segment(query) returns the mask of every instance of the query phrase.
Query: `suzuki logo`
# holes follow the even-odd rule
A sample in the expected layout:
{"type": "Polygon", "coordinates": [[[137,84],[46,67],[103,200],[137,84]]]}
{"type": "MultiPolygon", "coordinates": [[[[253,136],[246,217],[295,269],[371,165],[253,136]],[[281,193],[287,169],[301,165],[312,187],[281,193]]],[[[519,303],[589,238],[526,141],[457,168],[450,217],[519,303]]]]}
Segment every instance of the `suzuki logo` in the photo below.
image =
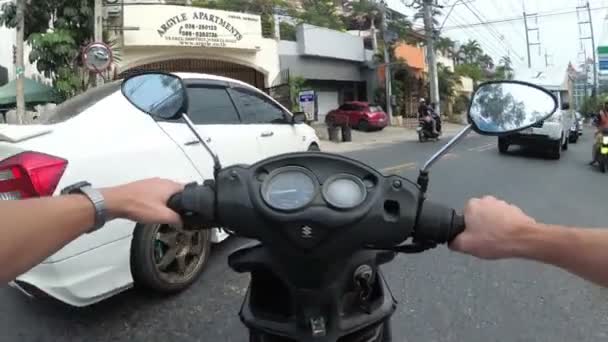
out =
{"type": "Polygon", "coordinates": [[[305,239],[308,239],[313,237],[313,230],[311,227],[307,226],[303,226],[302,228],[301,226],[301,237],[305,239]]]}

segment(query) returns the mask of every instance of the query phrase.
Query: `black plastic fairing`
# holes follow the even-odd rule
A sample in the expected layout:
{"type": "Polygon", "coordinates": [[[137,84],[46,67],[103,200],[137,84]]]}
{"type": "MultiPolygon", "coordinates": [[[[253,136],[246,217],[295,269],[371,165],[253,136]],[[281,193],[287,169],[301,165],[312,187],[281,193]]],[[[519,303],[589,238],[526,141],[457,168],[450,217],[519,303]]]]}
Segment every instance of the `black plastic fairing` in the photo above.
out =
{"type": "MultiPolygon", "coordinates": [[[[293,282],[288,271],[293,267],[288,261],[278,259],[271,254],[269,248],[262,244],[241,249],[229,256],[229,266],[237,272],[250,272],[252,280],[240,313],[241,321],[253,331],[259,331],[275,336],[281,336],[298,341],[334,342],[345,336],[388,319],[396,307],[396,303],[378,267],[382,263],[389,262],[394,257],[394,253],[365,250],[357,252],[347,259],[336,261],[329,261],[325,271],[317,278],[320,282],[311,288],[303,288],[293,282]],[[368,265],[373,271],[372,293],[368,302],[368,312],[361,307],[353,278],[353,274],[360,265],[368,265]],[[310,318],[323,317],[326,329],[326,335],[313,338],[310,325],[310,318]]],[[[312,275],[313,271],[301,266],[298,272],[312,275]]]]}
{"type": "Polygon", "coordinates": [[[234,230],[240,235],[260,240],[276,253],[279,257],[287,257],[296,260],[306,259],[308,263],[316,260],[322,263],[349,255],[365,246],[389,248],[400,243],[412,235],[416,214],[420,201],[419,189],[413,182],[397,176],[386,177],[375,170],[357,161],[345,157],[323,153],[306,152],[278,156],[250,166],[235,166],[224,169],[219,173],[216,181],[218,210],[217,215],[218,223],[234,230]],[[319,191],[309,205],[301,209],[289,212],[274,209],[265,203],[261,194],[262,185],[267,175],[275,170],[291,166],[299,166],[307,169],[315,176],[320,186],[329,178],[336,174],[343,173],[358,177],[373,185],[367,188],[367,198],[356,208],[346,210],[330,207],[319,191]]]}

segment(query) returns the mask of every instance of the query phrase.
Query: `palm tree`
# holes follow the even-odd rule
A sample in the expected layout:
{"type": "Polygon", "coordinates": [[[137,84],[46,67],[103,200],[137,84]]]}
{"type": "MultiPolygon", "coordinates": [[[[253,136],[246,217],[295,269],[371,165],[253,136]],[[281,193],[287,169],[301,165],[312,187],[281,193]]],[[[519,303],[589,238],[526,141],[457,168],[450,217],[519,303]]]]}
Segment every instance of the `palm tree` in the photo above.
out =
{"type": "Polygon", "coordinates": [[[478,41],[476,40],[470,40],[460,48],[463,58],[464,62],[468,64],[473,64],[477,62],[479,58],[483,53],[483,51],[478,41]]]}
{"type": "Polygon", "coordinates": [[[514,69],[512,66],[513,64],[511,58],[508,56],[504,56],[499,60],[499,65],[501,66],[505,73],[506,78],[512,79],[514,69]]]}
{"type": "Polygon", "coordinates": [[[454,58],[455,56],[455,42],[449,38],[447,37],[439,37],[435,45],[435,49],[440,52],[445,56],[449,58],[454,58]]]}
{"type": "Polygon", "coordinates": [[[381,12],[376,2],[369,0],[359,0],[350,2],[348,8],[344,8],[347,12],[346,16],[348,29],[365,30],[370,29],[373,21],[375,27],[379,28],[381,21],[381,12]]]}
{"type": "Polygon", "coordinates": [[[490,55],[485,54],[483,54],[479,56],[477,61],[484,69],[489,70],[493,69],[495,65],[493,60],[490,55]]]}

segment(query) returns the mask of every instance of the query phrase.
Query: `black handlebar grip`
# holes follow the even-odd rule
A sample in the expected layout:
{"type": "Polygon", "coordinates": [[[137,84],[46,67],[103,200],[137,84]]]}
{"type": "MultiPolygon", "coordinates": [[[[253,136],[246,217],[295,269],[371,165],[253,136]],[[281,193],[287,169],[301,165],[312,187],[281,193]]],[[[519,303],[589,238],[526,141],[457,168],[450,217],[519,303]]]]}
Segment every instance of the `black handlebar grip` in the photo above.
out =
{"type": "Polygon", "coordinates": [[[186,185],[183,191],[172,196],[168,201],[167,206],[179,214],[184,222],[184,227],[201,228],[210,228],[209,225],[215,222],[215,191],[213,182],[205,182],[202,186],[195,183],[191,183],[186,185]]]}
{"type": "Polygon", "coordinates": [[[178,213],[182,211],[181,203],[182,199],[182,194],[181,192],[175,194],[170,197],[167,203],[167,206],[174,211],[178,213]]]}
{"type": "Polygon", "coordinates": [[[465,225],[463,216],[457,214],[454,209],[427,200],[423,204],[421,209],[413,236],[417,240],[434,242],[435,243],[446,243],[451,241],[459,234],[464,231],[465,225]]]}

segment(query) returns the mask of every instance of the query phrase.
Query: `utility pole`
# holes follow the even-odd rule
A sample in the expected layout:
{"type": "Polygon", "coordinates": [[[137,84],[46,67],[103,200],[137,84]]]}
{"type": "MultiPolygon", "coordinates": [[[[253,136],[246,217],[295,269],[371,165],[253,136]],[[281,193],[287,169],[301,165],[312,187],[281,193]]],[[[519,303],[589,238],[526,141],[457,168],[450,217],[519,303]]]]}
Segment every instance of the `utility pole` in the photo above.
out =
{"type": "Polygon", "coordinates": [[[552,56],[548,54],[547,50],[545,50],[545,55],[544,53],[545,61],[545,65],[548,69],[549,66],[552,66],[552,63],[549,62],[549,57],[553,57],[552,56]]]}
{"type": "Polygon", "coordinates": [[[538,46],[540,56],[540,35],[538,25],[538,19],[537,14],[527,14],[524,9],[523,15],[525,30],[526,42],[527,48],[528,68],[532,68],[532,64],[530,48],[532,46],[538,46]],[[530,28],[528,24],[528,17],[534,17],[536,22],[536,27],[530,28]],[[535,30],[536,34],[536,42],[530,42],[530,32],[535,30]]]}
{"type": "MultiPolygon", "coordinates": [[[[103,42],[103,14],[102,0],[95,0],[94,3],[94,42],[103,42]]],[[[103,82],[103,78],[99,73],[95,73],[96,81],[96,86],[100,86],[103,82]]]]}
{"type": "Polygon", "coordinates": [[[435,103],[437,113],[441,113],[441,106],[438,85],[438,77],[436,56],[434,47],[435,33],[433,25],[432,11],[433,5],[433,0],[423,0],[423,11],[426,41],[426,55],[427,55],[430,89],[431,103],[435,103]]]}
{"type": "Polygon", "coordinates": [[[393,113],[392,106],[392,77],[390,69],[390,58],[388,46],[388,31],[388,26],[386,18],[386,5],[384,1],[380,1],[379,6],[381,10],[382,14],[382,27],[383,41],[384,69],[385,85],[386,103],[386,107],[387,113],[389,117],[389,124],[393,125],[392,124],[393,113]]]}
{"type": "Polygon", "coordinates": [[[598,90],[597,58],[595,40],[590,7],[588,1],[584,4],[580,0],[580,5],[576,7],[577,13],[578,26],[579,34],[579,39],[581,43],[581,49],[586,52],[586,41],[591,40],[591,45],[593,64],[593,85],[592,96],[596,96],[594,95],[597,94],[598,90]]]}
{"type": "Polygon", "coordinates": [[[16,83],[16,107],[17,123],[19,124],[23,124],[25,113],[24,84],[24,31],[25,27],[24,20],[25,0],[16,0],[16,18],[17,22],[16,33],[16,59],[15,63],[16,83]]]}

